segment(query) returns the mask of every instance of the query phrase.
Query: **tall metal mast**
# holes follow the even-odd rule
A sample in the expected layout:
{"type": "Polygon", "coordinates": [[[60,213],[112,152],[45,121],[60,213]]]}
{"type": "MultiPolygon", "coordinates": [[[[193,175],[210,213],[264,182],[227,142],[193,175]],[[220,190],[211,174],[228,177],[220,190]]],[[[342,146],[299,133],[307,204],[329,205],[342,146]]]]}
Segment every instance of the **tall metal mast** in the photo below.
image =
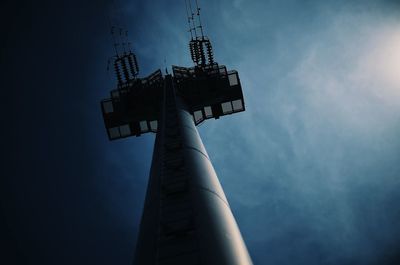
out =
{"type": "MultiPolygon", "coordinates": [[[[111,91],[111,97],[101,102],[103,116],[108,135],[111,140],[152,132],[156,134],[152,163],[134,261],[134,265],[203,265],[250,265],[252,262],[228,203],[211,162],[195,126],[207,119],[216,118],[245,110],[243,96],[239,77],[237,71],[227,71],[225,66],[219,65],[213,60],[211,43],[203,34],[202,25],[200,37],[192,30],[191,23],[195,24],[192,9],[188,19],[191,36],[190,49],[195,66],[190,68],[173,66],[173,75],[162,76],[160,69],[146,78],[137,78],[137,66],[132,69],[135,74],[118,82],[117,90],[111,91]]],[[[117,65],[124,60],[137,57],[127,54],[114,59],[117,65]]],[[[200,10],[196,2],[198,17],[200,10]]]]}

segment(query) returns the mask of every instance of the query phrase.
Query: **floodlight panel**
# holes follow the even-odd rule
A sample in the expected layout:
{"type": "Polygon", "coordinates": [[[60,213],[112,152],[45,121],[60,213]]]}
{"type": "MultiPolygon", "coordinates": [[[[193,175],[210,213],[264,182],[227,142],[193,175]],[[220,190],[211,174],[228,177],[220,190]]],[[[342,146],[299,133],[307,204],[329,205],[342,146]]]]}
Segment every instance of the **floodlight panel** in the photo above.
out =
{"type": "Polygon", "coordinates": [[[223,114],[229,114],[233,112],[232,103],[230,102],[225,102],[221,104],[223,114]]]}
{"type": "Polygon", "coordinates": [[[206,106],[205,108],[204,106],[204,111],[206,119],[207,118],[212,118],[213,116],[212,110],[211,106],[206,106]]]}
{"type": "Polygon", "coordinates": [[[108,133],[110,140],[116,139],[121,137],[119,129],[119,127],[112,127],[114,128],[109,128],[108,131],[108,133]]]}
{"type": "Polygon", "coordinates": [[[228,74],[228,78],[230,86],[235,86],[239,84],[238,80],[238,76],[237,72],[230,72],[232,73],[228,74]]]}
{"type": "Polygon", "coordinates": [[[104,100],[106,101],[102,101],[102,106],[103,114],[108,114],[114,112],[114,110],[112,100],[104,100]]]}
{"type": "Polygon", "coordinates": [[[194,120],[196,125],[200,123],[204,120],[204,116],[203,115],[202,110],[198,110],[193,113],[194,120]]]}
{"type": "Polygon", "coordinates": [[[158,128],[158,121],[156,120],[152,120],[154,121],[150,121],[150,131],[155,132],[157,132],[158,128]]]}
{"type": "Polygon", "coordinates": [[[141,133],[145,133],[149,131],[149,129],[148,122],[146,121],[140,121],[140,124],[139,122],[141,133]]]}
{"type": "Polygon", "coordinates": [[[243,100],[239,99],[237,100],[232,101],[233,111],[236,112],[243,111],[244,109],[243,100]]]}
{"type": "Polygon", "coordinates": [[[121,137],[126,137],[131,135],[131,130],[129,124],[124,124],[126,125],[123,125],[119,127],[120,131],[121,137]]]}

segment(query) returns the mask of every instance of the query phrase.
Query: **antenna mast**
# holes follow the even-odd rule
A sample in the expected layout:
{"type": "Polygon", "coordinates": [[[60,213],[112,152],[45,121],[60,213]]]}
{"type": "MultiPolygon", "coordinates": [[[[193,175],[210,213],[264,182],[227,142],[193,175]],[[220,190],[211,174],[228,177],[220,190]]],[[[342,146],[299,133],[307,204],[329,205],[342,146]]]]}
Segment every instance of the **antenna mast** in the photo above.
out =
{"type": "Polygon", "coordinates": [[[200,11],[201,9],[198,4],[198,0],[195,0],[196,10],[196,14],[192,11],[192,7],[191,0],[185,0],[189,26],[190,27],[191,39],[189,43],[189,46],[191,57],[197,68],[198,69],[204,71],[205,69],[218,64],[214,60],[213,49],[210,41],[208,37],[204,35],[203,27],[202,25],[200,11]],[[197,29],[200,29],[201,36],[197,36],[197,29]],[[188,5],[191,12],[189,16],[187,7],[188,5]],[[193,32],[194,30],[195,38],[193,38],[193,32]],[[196,15],[197,21],[194,17],[196,15]],[[191,21],[192,25],[190,25],[191,21]]]}
{"type": "Polygon", "coordinates": [[[197,34],[196,23],[194,18],[194,14],[195,15],[193,11],[191,1],[193,0],[187,0],[189,4],[190,14],[190,19],[192,23],[192,29],[194,32],[196,40],[198,38],[197,34]]]}
{"type": "MultiPolygon", "coordinates": [[[[110,16],[108,17],[113,43],[114,49],[116,54],[111,58],[114,58],[114,62],[113,62],[115,73],[118,83],[118,88],[123,88],[127,86],[136,79],[139,72],[138,62],[136,56],[132,51],[131,47],[131,43],[128,38],[128,30],[120,25],[113,25],[110,16]],[[122,51],[118,50],[118,46],[122,46],[122,51]],[[120,31],[117,33],[114,31],[116,30],[120,31]],[[115,36],[116,33],[119,36],[115,36]]],[[[112,0],[112,5],[115,12],[117,12],[116,3],[112,0]]],[[[108,63],[110,65],[110,59],[108,63]]]]}
{"type": "Polygon", "coordinates": [[[198,5],[198,0],[194,1],[196,2],[197,14],[197,16],[199,24],[198,28],[200,28],[201,34],[202,39],[204,39],[204,36],[202,24],[201,20],[200,11],[201,10],[198,5]]]}
{"type": "Polygon", "coordinates": [[[119,45],[115,37],[114,32],[114,28],[116,28],[112,25],[110,16],[108,16],[109,27],[110,29],[110,33],[112,37],[113,44],[114,50],[116,55],[114,56],[119,57],[118,48],[117,46],[119,45]]]}
{"type": "Polygon", "coordinates": [[[187,0],[185,0],[185,4],[187,17],[187,20],[189,28],[188,32],[189,31],[191,36],[191,40],[193,40],[193,32],[191,24],[191,16],[190,18],[188,7],[187,0]]]}

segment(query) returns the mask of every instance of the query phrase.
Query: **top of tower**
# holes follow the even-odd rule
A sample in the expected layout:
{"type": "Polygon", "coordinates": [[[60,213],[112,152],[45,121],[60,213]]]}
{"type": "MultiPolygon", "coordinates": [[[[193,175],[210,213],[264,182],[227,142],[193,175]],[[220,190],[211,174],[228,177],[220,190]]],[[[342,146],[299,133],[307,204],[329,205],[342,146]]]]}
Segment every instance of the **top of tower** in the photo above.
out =
{"type": "Polygon", "coordinates": [[[118,27],[111,27],[116,55],[114,57],[114,65],[118,81],[117,89],[111,91],[111,97],[102,100],[101,105],[105,125],[110,141],[131,136],[137,136],[150,132],[158,132],[158,122],[164,110],[161,104],[165,96],[164,91],[167,80],[173,78],[174,91],[185,103],[187,110],[193,117],[194,122],[196,126],[208,119],[217,119],[222,116],[244,111],[245,105],[239,76],[237,71],[228,69],[223,65],[219,65],[214,61],[211,43],[209,39],[204,35],[204,31],[200,16],[200,10],[197,0],[185,0],[189,30],[191,37],[189,45],[192,59],[196,66],[188,67],[172,66],[173,77],[169,75],[163,77],[162,72],[158,70],[145,78],[138,77],[138,67],[136,58],[124,38],[127,39],[127,32],[118,27]]]}

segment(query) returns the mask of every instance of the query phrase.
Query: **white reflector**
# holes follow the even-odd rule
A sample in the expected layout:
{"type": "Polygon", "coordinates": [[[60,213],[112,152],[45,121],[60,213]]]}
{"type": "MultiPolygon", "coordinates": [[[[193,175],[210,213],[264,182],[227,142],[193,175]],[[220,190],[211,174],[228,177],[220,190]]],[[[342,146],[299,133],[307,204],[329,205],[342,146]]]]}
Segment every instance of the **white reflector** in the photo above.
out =
{"type": "Polygon", "coordinates": [[[237,100],[236,100],[232,102],[233,108],[233,110],[236,111],[234,112],[239,111],[243,110],[243,104],[241,99],[237,100]]]}
{"type": "Polygon", "coordinates": [[[122,137],[128,136],[131,135],[131,132],[129,124],[124,125],[120,126],[120,132],[122,137]]]}

